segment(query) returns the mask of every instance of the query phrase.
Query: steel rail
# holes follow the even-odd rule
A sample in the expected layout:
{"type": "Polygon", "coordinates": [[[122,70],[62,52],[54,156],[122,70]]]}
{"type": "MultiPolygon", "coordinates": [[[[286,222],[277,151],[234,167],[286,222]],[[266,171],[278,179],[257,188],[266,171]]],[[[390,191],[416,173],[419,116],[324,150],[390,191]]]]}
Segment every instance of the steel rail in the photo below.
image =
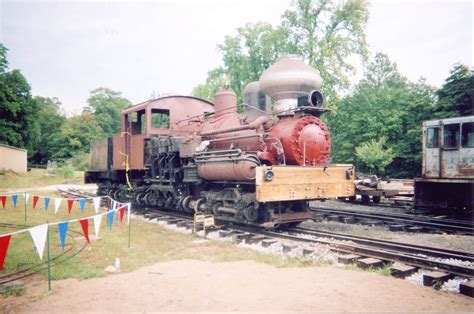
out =
{"type": "Polygon", "coordinates": [[[396,215],[392,214],[363,211],[338,209],[334,209],[311,207],[311,211],[319,212],[325,214],[331,214],[343,216],[350,216],[365,219],[374,219],[387,222],[388,221],[393,223],[420,226],[427,228],[432,229],[461,233],[469,235],[474,235],[474,225],[471,223],[463,221],[449,219],[445,219],[426,217],[421,217],[405,214],[396,215]]]}

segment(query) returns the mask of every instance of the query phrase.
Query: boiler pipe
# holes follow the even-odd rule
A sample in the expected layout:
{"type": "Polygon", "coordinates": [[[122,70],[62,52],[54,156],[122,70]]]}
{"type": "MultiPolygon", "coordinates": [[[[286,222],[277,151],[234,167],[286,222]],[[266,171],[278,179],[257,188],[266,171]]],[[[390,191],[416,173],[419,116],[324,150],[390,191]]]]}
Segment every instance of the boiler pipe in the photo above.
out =
{"type": "Polygon", "coordinates": [[[271,118],[267,116],[261,116],[255,120],[251,123],[250,124],[237,127],[229,128],[225,129],[208,131],[199,133],[201,136],[205,136],[219,134],[245,130],[256,129],[265,123],[271,120],[271,118]]]}

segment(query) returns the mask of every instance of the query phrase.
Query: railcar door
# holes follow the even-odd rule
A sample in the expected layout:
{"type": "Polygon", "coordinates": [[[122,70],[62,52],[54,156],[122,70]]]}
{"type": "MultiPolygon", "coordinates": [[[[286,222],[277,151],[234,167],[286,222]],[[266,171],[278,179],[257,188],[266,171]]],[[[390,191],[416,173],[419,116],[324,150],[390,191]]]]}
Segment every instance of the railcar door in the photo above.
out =
{"type": "Polygon", "coordinates": [[[458,172],[457,167],[460,161],[460,147],[461,123],[446,123],[443,127],[442,155],[440,159],[441,173],[441,178],[453,178],[457,177],[458,172]]]}
{"type": "Polygon", "coordinates": [[[440,127],[435,125],[430,125],[425,127],[424,134],[423,152],[424,156],[423,161],[423,171],[424,177],[440,177],[440,140],[439,142],[440,134],[440,127]]]}

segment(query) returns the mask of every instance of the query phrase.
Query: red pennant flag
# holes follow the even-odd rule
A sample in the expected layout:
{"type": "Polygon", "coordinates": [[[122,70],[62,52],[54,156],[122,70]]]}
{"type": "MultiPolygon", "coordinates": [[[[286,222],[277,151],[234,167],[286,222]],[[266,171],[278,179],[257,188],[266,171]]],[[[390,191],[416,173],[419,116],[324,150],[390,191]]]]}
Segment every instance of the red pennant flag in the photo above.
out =
{"type": "Polygon", "coordinates": [[[78,221],[80,222],[80,223],[85,237],[88,243],[90,244],[90,242],[88,234],[88,219],[82,219],[78,221]]]}
{"type": "Polygon", "coordinates": [[[3,268],[4,262],[6,257],[11,237],[11,235],[8,235],[0,237],[0,272],[3,268]]]}
{"type": "Polygon", "coordinates": [[[1,201],[3,209],[4,207],[5,209],[6,200],[6,196],[0,196],[1,201]]]}
{"type": "Polygon", "coordinates": [[[33,198],[33,209],[35,209],[37,203],[39,198],[39,196],[34,195],[33,198]]]}
{"type": "Polygon", "coordinates": [[[67,200],[68,204],[68,212],[71,213],[72,208],[74,200],[73,199],[69,199],[67,200]]]}
{"type": "Polygon", "coordinates": [[[110,210],[111,201],[109,197],[108,200],[107,210],[110,210]]]}
{"type": "Polygon", "coordinates": [[[123,218],[125,210],[125,206],[122,206],[119,210],[121,224],[123,222],[123,218]]]}

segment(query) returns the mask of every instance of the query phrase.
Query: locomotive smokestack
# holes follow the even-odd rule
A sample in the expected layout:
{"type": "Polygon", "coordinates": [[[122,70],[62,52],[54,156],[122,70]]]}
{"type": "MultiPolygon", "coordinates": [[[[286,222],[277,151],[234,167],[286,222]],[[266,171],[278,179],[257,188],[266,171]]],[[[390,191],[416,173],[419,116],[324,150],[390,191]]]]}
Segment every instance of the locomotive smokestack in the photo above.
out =
{"type": "Polygon", "coordinates": [[[215,109],[215,116],[219,116],[223,114],[235,112],[237,111],[237,97],[235,93],[229,88],[222,86],[219,91],[215,95],[215,99],[214,103],[215,109]]]}
{"type": "Polygon", "coordinates": [[[319,90],[322,83],[322,79],[318,70],[306,64],[301,57],[294,55],[287,55],[279,58],[275,63],[262,73],[259,80],[261,90],[276,102],[275,111],[289,110],[297,106],[297,99],[301,97],[306,97],[314,90],[319,90]]]}

